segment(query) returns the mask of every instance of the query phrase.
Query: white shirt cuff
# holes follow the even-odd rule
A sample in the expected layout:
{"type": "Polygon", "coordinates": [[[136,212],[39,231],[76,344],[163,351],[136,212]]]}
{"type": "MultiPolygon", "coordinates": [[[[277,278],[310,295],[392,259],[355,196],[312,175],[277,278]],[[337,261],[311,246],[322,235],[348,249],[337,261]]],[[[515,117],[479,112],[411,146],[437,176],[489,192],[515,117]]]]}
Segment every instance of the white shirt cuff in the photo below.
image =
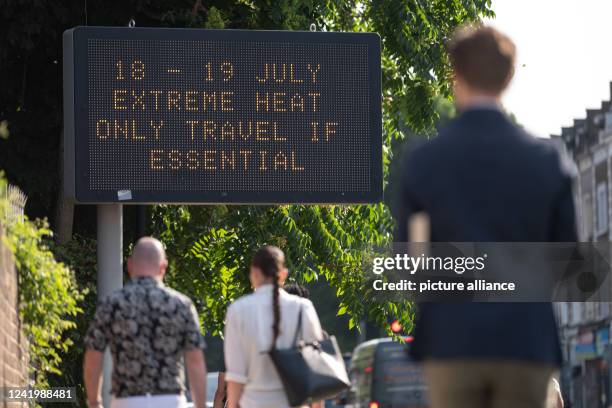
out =
{"type": "Polygon", "coordinates": [[[225,380],[235,382],[241,384],[246,384],[247,382],[247,377],[243,375],[238,374],[229,372],[225,372],[225,380]]]}

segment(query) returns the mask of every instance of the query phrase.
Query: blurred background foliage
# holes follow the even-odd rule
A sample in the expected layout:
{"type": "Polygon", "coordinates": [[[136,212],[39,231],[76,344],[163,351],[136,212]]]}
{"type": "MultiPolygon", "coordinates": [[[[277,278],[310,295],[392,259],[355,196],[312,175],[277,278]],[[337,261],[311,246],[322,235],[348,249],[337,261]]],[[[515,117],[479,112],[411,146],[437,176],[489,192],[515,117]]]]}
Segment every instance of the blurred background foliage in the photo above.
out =
{"type": "MultiPolygon", "coordinates": [[[[49,217],[53,230],[59,230],[66,221],[64,200],[61,194],[62,104],[62,34],[65,29],[79,25],[125,26],[133,18],[138,26],[243,29],[308,30],[311,24],[324,31],[372,31],[380,33],[382,44],[383,123],[385,184],[393,187],[401,176],[401,169],[395,164],[407,138],[435,135],[434,125],[439,117],[451,116],[449,65],[443,45],[457,26],[493,15],[490,0],[393,0],[368,1],[346,0],[140,0],[105,1],[0,0],[0,76],[4,79],[0,96],[0,118],[11,127],[11,138],[0,138],[0,168],[5,170],[10,181],[22,187],[30,197],[27,212],[32,217],[49,217]]],[[[393,188],[386,188],[386,202],[371,205],[283,206],[175,206],[159,205],[149,209],[146,224],[149,233],[162,239],[167,247],[171,263],[167,284],[188,294],[197,304],[204,329],[211,336],[222,332],[224,312],[228,303],[250,290],[246,273],[252,250],[264,244],[278,244],[287,254],[292,281],[308,283],[327,330],[340,336],[345,350],[353,347],[358,337],[356,330],[366,322],[372,327],[387,327],[390,318],[398,318],[409,333],[414,312],[410,304],[370,304],[366,296],[361,251],[372,245],[384,245],[392,240],[393,188]]],[[[80,303],[84,313],[76,320],[77,326],[68,335],[76,345],[64,353],[64,373],[54,380],[58,384],[79,383],[82,332],[95,306],[95,206],[77,205],[69,218],[74,233],[53,247],[56,256],[74,269],[79,287],[91,289],[80,303]]],[[[124,206],[125,242],[130,244],[137,236],[137,211],[124,206]]],[[[214,367],[219,357],[210,358],[214,367]]]]}

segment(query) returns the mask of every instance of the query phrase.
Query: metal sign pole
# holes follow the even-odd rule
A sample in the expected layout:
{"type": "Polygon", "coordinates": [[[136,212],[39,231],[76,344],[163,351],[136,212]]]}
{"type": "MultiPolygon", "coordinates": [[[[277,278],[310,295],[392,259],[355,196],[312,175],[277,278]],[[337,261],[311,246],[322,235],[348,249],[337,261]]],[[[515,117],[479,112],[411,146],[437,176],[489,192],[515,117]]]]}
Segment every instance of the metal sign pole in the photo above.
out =
{"type": "MultiPolygon", "coordinates": [[[[123,236],[122,231],[123,227],[122,210],[122,204],[106,204],[97,206],[97,264],[98,268],[97,275],[97,292],[99,300],[109,294],[113,291],[119,289],[123,286],[123,236]]],[[[112,362],[110,352],[107,348],[104,356],[103,383],[102,394],[104,407],[110,407],[110,395],[112,362]]]]}

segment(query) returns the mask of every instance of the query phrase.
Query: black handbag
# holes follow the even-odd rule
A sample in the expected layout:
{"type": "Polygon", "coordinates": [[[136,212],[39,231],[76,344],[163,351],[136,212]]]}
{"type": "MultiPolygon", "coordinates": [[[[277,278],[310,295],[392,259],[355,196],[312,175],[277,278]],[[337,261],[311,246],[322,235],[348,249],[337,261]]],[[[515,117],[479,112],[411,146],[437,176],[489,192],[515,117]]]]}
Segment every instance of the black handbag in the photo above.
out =
{"type": "Polygon", "coordinates": [[[274,345],[269,354],[281,380],[287,397],[291,406],[299,406],[311,401],[317,401],[332,397],[347,388],[350,384],[342,356],[334,336],[327,336],[324,340],[307,343],[302,340],[302,309],[300,308],[297,325],[292,348],[284,349],[277,349],[274,345]]]}

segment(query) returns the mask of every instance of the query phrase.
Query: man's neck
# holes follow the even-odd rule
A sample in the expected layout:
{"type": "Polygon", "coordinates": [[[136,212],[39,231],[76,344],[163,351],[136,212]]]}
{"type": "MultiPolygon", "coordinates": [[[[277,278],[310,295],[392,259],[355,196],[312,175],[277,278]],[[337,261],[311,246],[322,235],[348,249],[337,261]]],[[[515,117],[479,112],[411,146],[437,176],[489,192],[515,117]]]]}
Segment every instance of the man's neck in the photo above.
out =
{"type": "Polygon", "coordinates": [[[501,99],[498,97],[486,95],[475,95],[468,98],[458,106],[461,111],[465,111],[473,109],[494,109],[501,110],[502,106],[501,99]]]}
{"type": "Polygon", "coordinates": [[[131,279],[144,279],[146,278],[151,279],[161,284],[162,280],[159,276],[155,276],[146,274],[141,274],[143,275],[133,275],[132,274],[131,279]]]}

